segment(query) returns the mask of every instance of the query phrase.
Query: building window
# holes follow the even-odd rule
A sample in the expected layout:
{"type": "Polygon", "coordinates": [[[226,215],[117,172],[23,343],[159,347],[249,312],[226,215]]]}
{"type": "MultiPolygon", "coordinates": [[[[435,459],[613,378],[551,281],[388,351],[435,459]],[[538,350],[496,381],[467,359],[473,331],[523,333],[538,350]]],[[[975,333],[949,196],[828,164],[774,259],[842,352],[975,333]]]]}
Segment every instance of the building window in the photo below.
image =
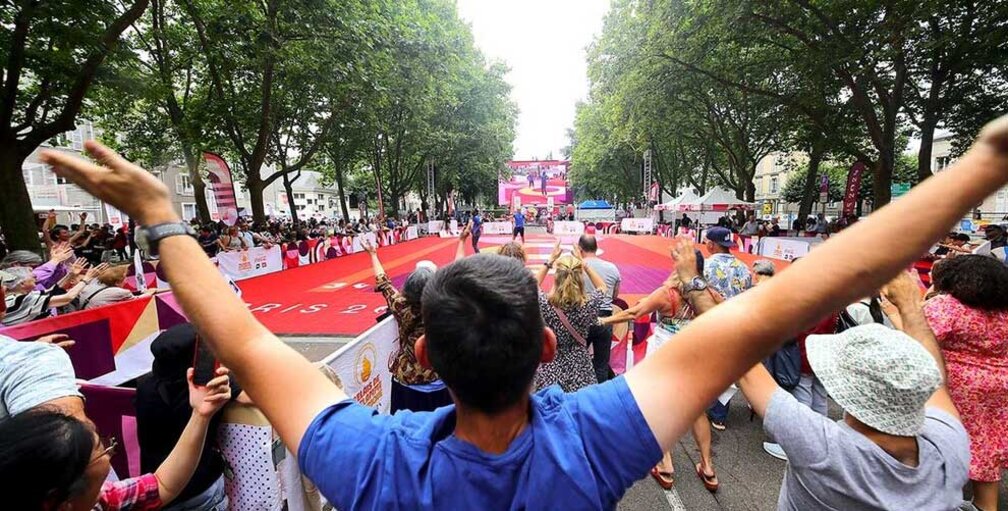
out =
{"type": "Polygon", "coordinates": [[[190,176],[187,174],[176,174],[176,190],[177,194],[182,195],[192,195],[194,194],[192,182],[190,176]]]}
{"type": "Polygon", "coordinates": [[[306,207],[305,205],[297,205],[296,207],[297,211],[304,211],[306,207]]]}
{"type": "Polygon", "coordinates": [[[948,167],[954,160],[950,155],[945,155],[936,157],[936,167],[933,171],[939,171],[944,169],[948,167]]]}
{"type": "Polygon", "coordinates": [[[195,203],[182,203],[182,214],[183,220],[188,221],[197,216],[195,203]]]}
{"type": "Polygon", "coordinates": [[[770,193],[774,194],[779,192],[778,191],[778,176],[772,176],[770,182],[770,189],[771,187],[770,193]]]}
{"type": "Polygon", "coordinates": [[[294,200],[305,199],[305,194],[303,193],[293,193],[294,200]]]}

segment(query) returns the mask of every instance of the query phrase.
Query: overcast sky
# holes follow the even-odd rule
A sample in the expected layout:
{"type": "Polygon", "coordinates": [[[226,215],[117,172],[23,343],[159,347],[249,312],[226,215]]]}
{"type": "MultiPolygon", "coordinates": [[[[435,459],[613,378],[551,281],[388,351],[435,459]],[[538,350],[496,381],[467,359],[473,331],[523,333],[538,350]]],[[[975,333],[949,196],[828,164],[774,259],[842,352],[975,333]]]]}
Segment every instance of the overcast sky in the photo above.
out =
{"type": "Polygon", "coordinates": [[[576,101],[586,98],[588,86],[586,71],[585,50],[594,36],[601,31],[602,20],[609,7],[609,0],[456,0],[461,18],[472,24],[476,43],[488,58],[503,60],[512,69],[506,78],[512,86],[512,97],[520,110],[514,147],[516,159],[545,158],[551,150],[555,158],[561,158],[560,149],[567,144],[566,129],[573,126],[576,101]]]}

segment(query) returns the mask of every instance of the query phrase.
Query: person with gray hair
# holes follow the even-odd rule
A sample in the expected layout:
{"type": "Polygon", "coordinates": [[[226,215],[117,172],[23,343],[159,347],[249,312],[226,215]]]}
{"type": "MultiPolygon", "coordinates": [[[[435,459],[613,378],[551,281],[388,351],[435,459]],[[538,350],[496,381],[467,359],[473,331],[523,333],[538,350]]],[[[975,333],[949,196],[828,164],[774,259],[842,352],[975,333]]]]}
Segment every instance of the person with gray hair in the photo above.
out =
{"type": "Polygon", "coordinates": [[[70,268],[67,262],[74,255],[73,250],[67,242],[52,246],[49,262],[44,260],[40,255],[34,252],[25,250],[14,250],[0,261],[0,268],[26,267],[31,268],[36,278],[36,290],[43,291],[57,286],[67,275],[70,268]]]}
{"type": "MultiPolygon", "coordinates": [[[[14,267],[6,269],[3,279],[2,284],[5,295],[5,302],[7,313],[0,322],[5,326],[11,326],[51,316],[52,309],[70,304],[92,280],[108,266],[100,265],[87,270],[84,276],[62,294],[56,294],[62,290],[57,288],[47,291],[36,290],[36,277],[29,267],[14,267]]],[[[75,267],[72,271],[76,272],[79,267],[75,267]]],[[[75,273],[72,278],[78,278],[75,273]]]]}
{"type": "Polygon", "coordinates": [[[771,261],[766,259],[759,259],[754,262],[752,266],[753,272],[754,284],[758,284],[765,280],[774,276],[776,272],[775,264],[771,261]]]}

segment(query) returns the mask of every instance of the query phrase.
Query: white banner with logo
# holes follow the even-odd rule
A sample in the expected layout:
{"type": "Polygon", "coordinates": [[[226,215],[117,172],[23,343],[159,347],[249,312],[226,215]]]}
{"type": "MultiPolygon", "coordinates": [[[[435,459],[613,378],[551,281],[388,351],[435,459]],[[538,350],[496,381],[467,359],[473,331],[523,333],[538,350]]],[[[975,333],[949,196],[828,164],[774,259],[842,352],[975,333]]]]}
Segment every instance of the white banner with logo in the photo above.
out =
{"type": "Polygon", "coordinates": [[[355,236],[352,239],[352,253],[356,253],[360,252],[364,250],[362,243],[363,240],[365,240],[372,246],[377,246],[377,235],[373,232],[366,232],[355,236]]]}
{"type": "Polygon", "coordinates": [[[335,383],[350,397],[359,403],[374,408],[382,413],[390,413],[391,373],[389,369],[391,358],[399,350],[398,325],[393,317],[388,317],[356,338],[348,344],[324,359],[322,363],[331,369],[330,378],[335,378],[335,383]]]}
{"type": "Polygon", "coordinates": [[[553,231],[555,235],[574,236],[579,236],[583,233],[585,228],[584,223],[577,221],[556,221],[554,224],[553,231]]]}
{"type": "MultiPolygon", "coordinates": [[[[790,261],[797,257],[801,257],[807,254],[811,248],[812,243],[803,239],[797,238],[764,237],[759,240],[759,246],[758,253],[763,256],[790,261]]],[[[817,238],[808,238],[810,240],[817,238]]]]}
{"type": "Polygon", "coordinates": [[[512,224],[509,222],[485,222],[483,225],[483,234],[499,235],[506,234],[511,234],[512,230],[512,224]]]}
{"type": "Polygon", "coordinates": [[[237,281],[282,270],[283,266],[282,256],[278,244],[267,249],[263,247],[255,247],[251,249],[219,253],[217,257],[218,267],[223,274],[237,281]]]}
{"type": "Polygon", "coordinates": [[[427,232],[431,234],[436,234],[443,230],[444,226],[444,222],[439,220],[432,220],[427,223],[428,227],[427,226],[428,231],[427,232]]]}
{"type": "Polygon", "coordinates": [[[651,233],[654,229],[654,218],[626,218],[621,221],[621,231],[624,232],[651,233]]]}
{"type": "Polygon", "coordinates": [[[128,217],[119,210],[110,204],[106,203],[104,205],[107,218],[107,223],[111,225],[115,231],[127,224],[129,220],[128,217]]]}

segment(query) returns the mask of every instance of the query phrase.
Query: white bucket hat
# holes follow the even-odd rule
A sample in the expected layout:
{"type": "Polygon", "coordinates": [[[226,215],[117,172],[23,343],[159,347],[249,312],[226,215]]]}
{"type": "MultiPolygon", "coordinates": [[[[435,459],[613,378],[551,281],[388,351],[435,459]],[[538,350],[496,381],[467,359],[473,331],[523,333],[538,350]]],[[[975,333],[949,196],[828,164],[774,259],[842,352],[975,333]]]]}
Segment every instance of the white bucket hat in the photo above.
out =
{"type": "Polygon", "coordinates": [[[877,324],[854,327],[836,335],[810,335],[806,341],[807,359],[815,373],[834,400],[849,414],[866,425],[884,433],[900,436],[915,436],[922,430],[925,417],[924,405],[941,383],[941,376],[934,358],[921,344],[902,332],[877,324]]]}

